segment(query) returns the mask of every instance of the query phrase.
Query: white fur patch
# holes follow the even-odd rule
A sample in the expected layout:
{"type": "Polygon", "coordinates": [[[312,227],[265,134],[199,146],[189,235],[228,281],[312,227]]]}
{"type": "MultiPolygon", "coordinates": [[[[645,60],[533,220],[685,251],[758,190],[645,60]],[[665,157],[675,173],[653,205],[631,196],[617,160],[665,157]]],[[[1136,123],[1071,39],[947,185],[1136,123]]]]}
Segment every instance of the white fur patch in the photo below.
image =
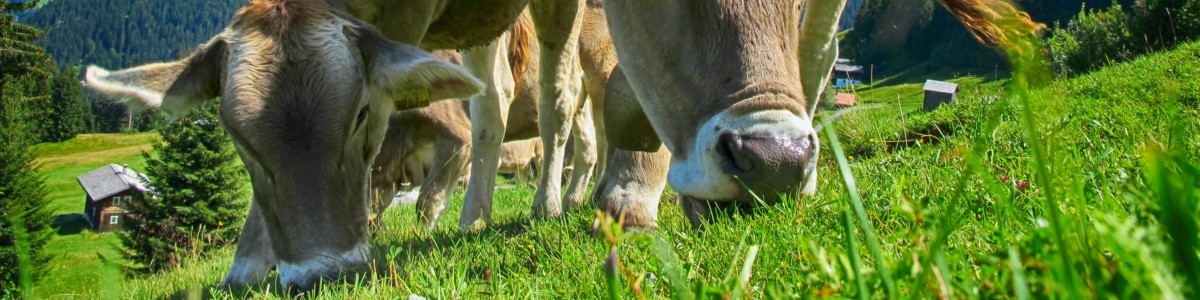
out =
{"type": "Polygon", "coordinates": [[[715,146],[722,134],[729,133],[733,134],[746,133],[762,136],[771,136],[778,139],[792,139],[815,134],[807,116],[798,116],[788,111],[779,110],[756,112],[738,117],[729,117],[725,112],[715,115],[700,127],[696,138],[686,156],[674,156],[668,176],[668,180],[674,189],[681,194],[707,200],[722,200],[737,197],[741,189],[740,185],[722,169],[722,157],[715,150],[715,146]]]}
{"type": "Polygon", "coordinates": [[[369,253],[369,246],[365,243],[361,243],[350,250],[339,254],[321,255],[316,258],[304,262],[291,263],[280,261],[278,267],[281,286],[299,285],[320,276],[336,274],[344,268],[357,266],[365,264],[369,253]]]}

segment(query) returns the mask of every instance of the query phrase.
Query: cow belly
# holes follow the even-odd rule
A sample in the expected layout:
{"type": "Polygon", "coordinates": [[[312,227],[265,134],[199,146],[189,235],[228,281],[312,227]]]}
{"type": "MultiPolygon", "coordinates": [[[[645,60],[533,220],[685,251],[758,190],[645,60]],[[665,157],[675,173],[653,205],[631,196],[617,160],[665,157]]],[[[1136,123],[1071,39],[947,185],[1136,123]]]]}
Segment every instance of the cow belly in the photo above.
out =
{"type": "Polygon", "coordinates": [[[441,15],[429,27],[421,44],[421,48],[432,49],[464,49],[483,45],[493,40],[509,29],[530,0],[451,0],[441,15]]]}

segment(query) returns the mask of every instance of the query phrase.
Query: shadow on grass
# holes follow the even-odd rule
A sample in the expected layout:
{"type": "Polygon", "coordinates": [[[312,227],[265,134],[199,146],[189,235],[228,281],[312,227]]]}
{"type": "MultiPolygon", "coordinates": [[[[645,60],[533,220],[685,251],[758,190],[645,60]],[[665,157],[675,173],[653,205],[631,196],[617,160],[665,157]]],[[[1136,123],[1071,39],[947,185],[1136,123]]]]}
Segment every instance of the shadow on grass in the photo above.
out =
{"type": "Polygon", "coordinates": [[[64,214],[56,216],[52,224],[52,228],[56,231],[56,234],[60,236],[77,234],[90,227],[82,214],[64,214]]]}

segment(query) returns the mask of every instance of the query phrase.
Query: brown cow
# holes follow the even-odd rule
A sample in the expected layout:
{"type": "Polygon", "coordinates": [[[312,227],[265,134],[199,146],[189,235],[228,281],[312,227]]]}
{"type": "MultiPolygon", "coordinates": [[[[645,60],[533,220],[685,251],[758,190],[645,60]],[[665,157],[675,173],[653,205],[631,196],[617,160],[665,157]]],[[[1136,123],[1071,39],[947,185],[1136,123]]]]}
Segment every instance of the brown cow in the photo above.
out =
{"type": "MultiPolygon", "coordinates": [[[[826,84],[837,53],[836,24],[846,1],[832,0],[723,0],[705,1],[683,0],[610,0],[603,4],[620,66],[616,73],[628,80],[609,80],[607,89],[611,92],[626,83],[641,109],[630,109],[631,104],[610,109],[616,101],[610,93],[604,101],[601,120],[620,120],[628,124],[644,118],[656,134],[649,139],[639,126],[605,126],[606,143],[630,150],[655,151],[660,140],[671,154],[667,180],[681,196],[683,207],[694,225],[702,223],[712,205],[753,205],[759,202],[778,202],[782,195],[806,196],[815,193],[818,140],[812,125],[817,96],[826,84]]],[[[1003,0],[940,0],[943,4],[977,36],[1001,43],[1038,28],[1028,17],[1003,0]],[[1004,28],[995,24],[1017,25],[1004,28]]],[[[609,212],[639,215],[640,219],[650,219],[648,206],[623,200],[612,187],[630,187],[641,192],[658,186],[651,183],[659,171],[646,163],[617,163],[624,155],[616,154],[606,168],[597,192],[613,203],[607,204],[609,212]],[[644,176],[644,182],[629,185],[632,175],[644,176]],[[630,175],[606,183],[610,175],[630,175]]],[[[660,162],[665,156],[641,157],[646,162],[660,162]]]]}

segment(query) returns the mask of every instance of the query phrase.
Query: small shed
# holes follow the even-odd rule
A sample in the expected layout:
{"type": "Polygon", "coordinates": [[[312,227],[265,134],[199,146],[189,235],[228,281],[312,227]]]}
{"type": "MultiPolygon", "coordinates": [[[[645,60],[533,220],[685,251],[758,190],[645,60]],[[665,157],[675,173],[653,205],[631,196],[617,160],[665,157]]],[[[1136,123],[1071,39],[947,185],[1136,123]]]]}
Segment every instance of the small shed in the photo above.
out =
{"type": "Polygon", "coordinates": [[[835,100],[835,104],[841,107],[848,107],[857,105],[857,98],[854,94],[846,93],[837,93],[835,100]]]}
{"type": "Polygon", "coordinates": [[[924,109],[928,111],[933,110],[937,108],[944,103],[955,101],[958,90],[958,85],[953,83],[933,80],[927,80],[924,86],[924,109]]]}
{"type": "Polygon", "coordinates": [[[130,206],[145,200],[145,195],[148,190],[149,179],[144,175],[125,166],[114,164],[110,164],[77,177],[78,182],[85,192],[86,196],[85,203],[84,218],[92,229],[99,232],[103,232],[122,229],[130,206]]]}
{"type": "Polygon", "coordinates": [[[861,65],[853,65],[849,59],[838,58],[836,61],[831,74],[834,81],[834,87],[841,89],[856,85],[860,85],[863,77],[864,69],[861,65]]]}

